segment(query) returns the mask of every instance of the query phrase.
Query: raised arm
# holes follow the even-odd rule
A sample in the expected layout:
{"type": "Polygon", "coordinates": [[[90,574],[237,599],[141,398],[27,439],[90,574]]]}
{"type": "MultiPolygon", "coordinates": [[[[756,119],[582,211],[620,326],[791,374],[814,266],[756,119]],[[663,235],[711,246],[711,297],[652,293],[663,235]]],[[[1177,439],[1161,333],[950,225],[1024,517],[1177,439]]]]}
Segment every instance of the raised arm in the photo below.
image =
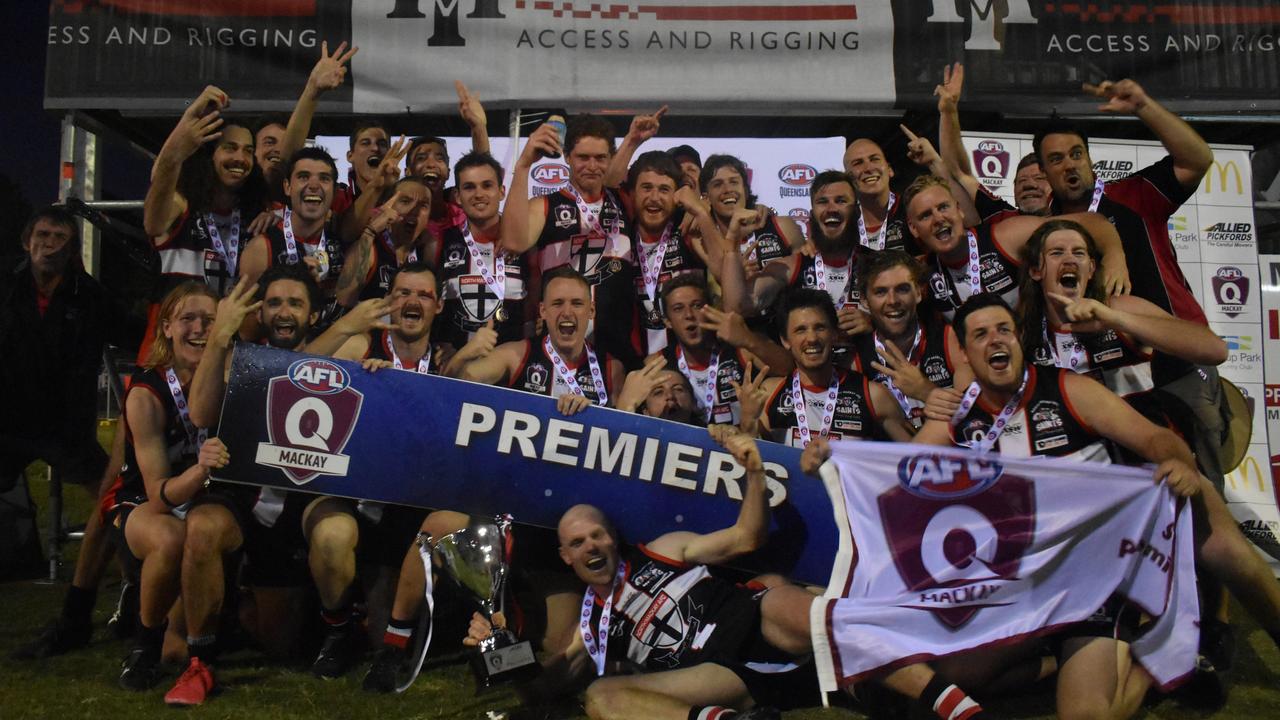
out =
{"type": "Polygon", "coordinates": [[[1114,226],[1103,216],[1094,212],[1063,214],[1054,218],[1046,218],[1035,216],[1017,216],[1004,219],[992,228],[992,238],[1003,251],[1021,263],[1023,250],[1032,234],[1043,224],[1053,219],[1075,221],[1086,228],[1102,255],[1101,270],[1104,288],[1108,294],[1127,294],[1131,287],[1123,244],[1114,226]]]}
{"type": "Polygon", "coordinates": [[[1138,83],[1130,79],[1125,79],[1116,82],[1104,81],[1097,85],[1083,84],[1084,92],[1106,100],[1098,109],[1103,112],[1131,114],[1139,118],[1157,137],[1173,159],[1175,176],[1184,188],[1191,189],[1198,184],[1213,162],[1213,152],[1206,142],[1191,126],[1150,97],[1138,83]]]}
{"type": "Polygon", "coordinates": [[[699,323],[704,330],[714,332],[720,341],[735,348],[743,350],[760,360],[770,370],[769,375],[774,376],[789,375],[794,367],[794,361],[790,354],[777,343],[758,333],[751,331],[740,314],[730,311],[723,311],[708,305],[703,310],[703,320],[699,323]]]}
{"type": "Polygon", "coordinates": [[[460,379],[491,385],[508,381],[527,351],[529,341],[520,340],[504,343],[486,355],[465,363],[455,371],[460,379]]]}
{"type": "Polygon", "coordinates": [[[947,165],[928,139],[917,136],[906,126],[900,124],[900,128],[908,139],[908,158],[917,165],[927,169],[930,173],[947,180],[951,194],[963,212],[965,226],[973,226],[982,221],[975,204],[975,199],[979,189],[978,181],[970,175],[957,174],[947,165]]]}
{"type": "Polygon", "coordinates": [[[459,80],[455,80],[455,88],[459,101],[459,113],[470,129],[471,134],[473,151],[480,153],[490,153],[490,141],[487,129],[487,117],[484,109],[478,97],[471,93],[464,83],[459,80]]]}
{"type": "Polygon", "coordinates": [[[720,564],[763,547],[768,535],[769,515],[764,468],[756,440],[734,427],[725,425],[712,425],[708,429],[714,439],[724,447],[745,470],[745,479],[739,515],[731,527],[705,534],[686,532],[668,533],[649,543],[648,547],[656,553],[692,564],[720,564]]]}
{"type": "Polygon", "coordinates": [[[188,401],[191,422],[198,427],[214,427],[218,422],[225,390],[230,352],[244,319],[251,313],[256,312],[262,303],[253,299],[258,288],[242,278],[227,296],[219,301],[213,327],[191,384],[188,401]]]}
{"type": "Polygon", "coordinates": [[[605,175],[605,187],[617,187],[625,183],[631,161],[635,153],[642,144],[656,135],[659,131],[661,118],[668,110],[668,106],[664,105],[652,115],[639,115],[634,117],[627,134],[611,160],[605,175]]]}
{"type": "Polygon", "coordinates": [[[350,247],[335,288],[336,301],[342,306],[349,308],[355,305],[372,269],[374,261],[373,243],[378,242],[381,234],[393,223],[400,219],[400,214],[395,208],[401,193],[397,193],[380,207],[379,211],[365,227],[354,244],[350,247]]]}
{"type": "MultiPolygon", "coordinates": [[[[372,298],[361,302],[334,322],[327,330],[314,340],[308,343],[306,349],[311,354],[336,356],[342,349],[357,346],[350,341],[357,338],[365,338],[363,346],[367,350],[369,334],[374,330],[391,330],[397,326],[382,320],[390,312],[391,302],[385,298],[372,298]]],[[[344,357],[343,359],[361,359],[357,357],[344,357]]]]}
{"type": "MultiPolygon", "coordinates": [[[[305,146],[315,112],[318,100],[324,93],[341,86],[347,73],[347,64],[359,50],[355,46],[347,51],[347,44],[344,40],[331,55],[328,50],[327,42],[322,42],[321,56],[313,68],[301,94],[289,119],[282,144],[281,153],[286,163],[296,151],[305,146]]],[[[271,178],[273,186],[285,179],[281,177],[271,178]]]]}
{"type": "Polygon", "coordinates": [[[513,253],[522,254],[535,246],[545,224],[546,202],[543,198],[530,199],[528,184],[529,173],[534,163],[541,157],[562,154],[561,144],[556,129],[544,123],[531,134],[512,171],[512,180],[500,222],[500,240],[503,247],[513,253]]]}
{"type": "Polygon", "coordinates": [[[407,139],[402,136],[391,146],[379,165],[378,170],[368,187],[363,188],[350,210],[342,215],[339,231],[344,243],[350,243],[357,238],[370,221],[370,217],[384,191],[395,184],[399,177],[400,172],[399,165],[408,151],[409,144],[407,139]]]}
{"type": "Polygon", "coordinates": [[[164,242],[166,235],[187,208],[187,200],[177,190],[183,163],[202,146],[221,137],[220,129],[224,122],[219,112],[229,105],[229,99],[223,91],[214,86],[208,86],[188,107],[166,140],[153,165],[150,185],[144,200],[143,230],[158,245],[164,242]]]}
{"type": "Polygon", "coordinates": [[[1060,306],[1068,323],[1063,329],[1067,331],[1087,333],[1111,329],[1127,334],[1143,345],[1171,356],[1202,365],[1218,365],[1226,361],[1228,354],[1227,344],[1207,326],[1177,318],[1145,299],[1130,295],[1110,297],[1105,304],[1088,298],[1076,300],[1053,293],[1047,293],[1050,300],[1060,306]]]}

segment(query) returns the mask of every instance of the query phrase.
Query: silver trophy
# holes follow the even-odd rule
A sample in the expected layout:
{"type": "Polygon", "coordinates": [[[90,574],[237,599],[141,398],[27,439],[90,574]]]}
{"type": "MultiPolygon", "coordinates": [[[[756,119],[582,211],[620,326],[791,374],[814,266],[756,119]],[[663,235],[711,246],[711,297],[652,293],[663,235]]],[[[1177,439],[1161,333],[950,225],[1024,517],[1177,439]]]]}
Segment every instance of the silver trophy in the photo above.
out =
{"type": "MultiPolygon", "coordinates": [[[[492,524],[475,524],[436,540],[435,549],[446,571],[477,600],[483,615],[492,622],[493,613],[504,609],[504,589],[509,569],[511,515],[496,516],[492,524]]],[[[520,641],[508,629],[495,627],[492,635],[479,643],[479,653],[472,658],[471,664],[479,689],[486,689],[497,683],[531,678],[541,671],[529,641],[520,641]]]]}

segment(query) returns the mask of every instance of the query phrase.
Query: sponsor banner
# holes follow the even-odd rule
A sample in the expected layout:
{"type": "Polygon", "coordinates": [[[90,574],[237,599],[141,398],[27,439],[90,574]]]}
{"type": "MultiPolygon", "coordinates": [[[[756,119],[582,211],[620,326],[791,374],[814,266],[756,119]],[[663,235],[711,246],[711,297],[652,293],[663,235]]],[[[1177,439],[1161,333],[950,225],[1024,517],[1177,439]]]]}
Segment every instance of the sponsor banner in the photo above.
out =
{"type": "Polygon", "coordinates": [[[456,104],[452,80],[462,78],[491,107],[543,106],[554,103],[580,109],[613,103],[655,108],[667,101],[680,111],[729,112],[773,112],[782,105],[832,111],[847,109],[851,97],[870,105],[890,106],[894,99],[892,10],[884,3],[841,0],[809,0],[802,4],[771,0],[698,0],[657,0],[592,3],[585,0],[481,0],[469,3],[446,0],[386,0],[352,4],[353,39],[362,52],[352,61],[361,79],[355,85],[354,105],[356,112],[451,112],[456,104]],[[829,77],[820,90],[795,78],[829,77]]]}
{"type": "Polygon", "coordinates": [[[809,618],[822,689],[830,691],[891,668],[973,648],[1030,637],[1091,616],[1115,592],[1157,618],[1151,632],[1132,644],[1134,657],[1164,687],[1191,671],[1197,654],[1198,635],[1191,512],[1145,469],[1045,458],[1018,459],[922,445],[834,442],[832,460],[822,468],[840,534],[840,547],[824,601],[815,602],[809,618]]]}
{"type": "Polygon", "coordinates": [[[1017,166],[1023,155],[1022,148],[1022,140],[1017,136],[1004,136],[995,133],[964,137],[965,150],[975,176],[985,189],[993,194],[1013,202],[1014,192],[1013,182],[1017,166]]]}
{"type": "MultiPolygon", "coordinates": [[[[627,538],[641,542],[675,530],[706,532],[728,527],[737,519],[744,470],[702,429],[603,408],[592,408],[570,418],[558,414],[552,398],[405,371],[366,372],[357,363],[313,357],[264,347],[237,346],[222,416],[241,420],[223,423],[221,437],[231,451],[232,463],[217,474],[219,480],[478,514],[512,513],[522,523],[554,528],[564,510],[579,502],[601,506],[627,538]]],[[[799,450],[762,442],[773,528],[767,549],[742,560],[742,567],[786,573],[805,582],[825,583],[837,542],[828,498],[819,480],[799,473],[799,450]]]]}
{"type": "MultiPolygon", "coordinates": [[[[321,51],[321,42],[328,41],[331,49],[352,35],[349,0],[148,0],[104,0],[100,2],[53,0],[47,35],[46,108],[94,109],[121,108],[181,111],[207,85],[216,85],[231,94],[236,110],[291,110],[321,51]]],[[[358,72],[342,87],[324,95],[321,110],[349,110],[353,83],[360,80],[358,72]]]]}
{"type": "Polygon", "coordinates": [[[323,110],[369,113],[454,113],[453,79],[464,79],[492,107],[642,107],[669,102],[680,112],[847,115],[850,106],[879,110],[931,104],[942,66],[959,59],[966,62],[967,107],[1034,114],[1095,112],[1097,102],[1080,92],[1080,82],[1132,76],[1139,67],[1144,88],[1178,112],[1274,112],[1280,108],[1280,75],[1257,70],[1274,65],[1280,10],[1271,0],[1213,0],[1177,5],[1137,5],[1116,11],[1045,0],[893,0],[887,3],[844,0],[656,0],[595,3],[582,0],[202,0],[53,0],[47,35],[46,108],[178,110],[208,82],[231,91],[240,110],[290,110],[324,40],[360,45],[347,86],[324,97],[323,110]]]}
{"type": "Polygon", "coordinates": [[[1227,323],[1214,321],[1210,326],[1226,343],[1228,350],[1228,360],[1218,367],[1220,374],[1235,383],[1257,384],[1263,380],[1263,360],[1262,343],[1257,323],[1227,323]]]}
{"type": "MultiPolygon", "coordinates": [[[[747,166],[751,191],[757,195],[757,202],[772,208],[780,215],[791,216],[806,233],[809,207],[808,186],[816,172],[840,167],[845,146],[842,138],[691,138],[662,136],[647,142],[640,151],[661,150],[687,145],[694,147],[705,161],[710,155],[719,153],[735,155],[747,166]]],[[[540,196],[557,191],[568,184],[569,169],[563,158],[536,161],[530,172],[530,196],[540,196]]],[[[345,159],[349,145],[347,136],[319,136],[315,142],[333,155],[338,165],[339,177],[346,177],[350,166],[345,159]]],[[[491,141],[491,154],[510,169],[526,141],[522,137],[515,152],[508,137],[493,137],[491,141]]],[[[471,137],[446,137],[451,161],[455,161],[472,149],[471,137]]]]}
{"type": "MultiPolygon", "coordinates": [[[[1258,504],[1246,503],[1233,503],[1229,505],[1241,531],[1256,547],[1261,555],[1268,561],[1274,573],[1280,565],[1280,539],[1280,519],[1275,510],[1275,500],[1258,504]]],[[[1280,464],[1280,456],[1274,456],[1272,460],[1272,470],[1273,478],[1277,470],[1277,464],[1280,464]]]]}
{"type": "MultiPolygon", "coordinates": [[[[1199,230],[1202,226],[1199,223],[1198,207],[1192,202],[1182,204],[1168,219],[1168,232],[1184,274],[1190,279],[1200,277],[1198,270],[1193,272],[1188,268],[1189,264],[1198,264],[1202,261],[1199,230]]],[[[1203,304],[1201,289],[1198,284],[1193,284],[1192,289],[1197,298],[1203,304]]]]}
{"type": "Polygon", "coordinates": [[[965,62],[966,106],[1046,116],[1053,108],[1065,114],[1096,112],[1097,100],[1080,94],[1081,83],[1138,76],[1145,89],[1177,112],[1209,111],[1236,112],[1240,106],[1273,111],[1280,107],[1280,74],[1256,72],[1258,67],[1273,67],[1280,42],[1280,7],[1272,0],[1207,0],[1177,4],[1117,4],[1066,3],[1049,0],[892,0],[895,38],[894,65],[899,103],[932,104],[932,93],[944,66],[958,59],[965,62]]]}
{"type": "Polygon", "coordinates": [[[1241,503],[1262,505],[1275,502],[1274,483],[1269,469],[1270,459],[1266,443],[1252,443],[1240,465],[1225,475],[1225,494],[1232,508],[1241,503]]]}

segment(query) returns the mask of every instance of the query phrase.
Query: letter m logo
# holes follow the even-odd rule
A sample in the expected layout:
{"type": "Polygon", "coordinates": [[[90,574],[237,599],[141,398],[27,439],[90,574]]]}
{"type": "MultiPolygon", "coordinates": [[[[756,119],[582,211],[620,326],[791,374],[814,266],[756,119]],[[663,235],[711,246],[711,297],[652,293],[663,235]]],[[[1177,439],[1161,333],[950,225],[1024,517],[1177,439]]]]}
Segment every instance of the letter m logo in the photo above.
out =
{"type": "MultiPolygon", "coordinates": [[[[1031,12],[1028,0],[962,0],[971,23],[969,32],[964,45],[964,50],[1001,50],[1005,24],[1036,24],[1037,20],[1031,12]],[[1003,9],[1003,15],[998,14],[1003,9]]],[[[926,21],[933,23],[963,23],[965,19],[958,13],[955,0],[932,0],[932,12],[926,21]]]]}
{"type": "Polygon", "coordinates": [[[1225,194],[1229,192],[1228,177],[1234,176],[1234,191],[1236,195],[1244,195],[1244,189],[1242,175],[1239,167],[1234,160],[1229,161],[1224,164],[1214,160],[1210,168],[1206,173],[1204,179],[1203,191],[1208,195],[1214,192],[1215,178],[1218,192],[1225,194]]]}

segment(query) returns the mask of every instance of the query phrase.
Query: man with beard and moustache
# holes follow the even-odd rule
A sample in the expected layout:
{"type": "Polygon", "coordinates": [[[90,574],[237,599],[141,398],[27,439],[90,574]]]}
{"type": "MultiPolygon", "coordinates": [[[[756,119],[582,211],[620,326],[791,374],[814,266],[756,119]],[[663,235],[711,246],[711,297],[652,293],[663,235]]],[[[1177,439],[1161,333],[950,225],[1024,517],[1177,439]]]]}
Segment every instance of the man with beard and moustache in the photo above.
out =
{"type": "Polygon", "coordinates": [[[598,116],[579,115],[568,121],[563,149],[555,127],[544,123],[531,134],[515,166],[513,180],[501,225],[502,245],[518,255],[537,247],[536,262],[544,273],[567,265],[588,280],[592,288],[592,301],[601,317],[610,321],[597,325],[591,333],[599,348],[621,360],[626,367],[639,367],[640,355],[632,340],[635,324],[633,275],[636,271],[630,240],[627,210],[621,192],[605,185],[606,174],[615,151],[613,125],[598,116]],[[528,194],[529,169],[541,157],[556,157],[563,153],[570,170],[570,183],[558,192],[530,200],[528,194]]]}
{"type": "Polygon", "coordinates": [[[596,313],[596,305],[591,301],[591,284],[571,267],[561,266],[543,274],[539,314],[547,331],[533,339],[503,343],[485,354],[468,357],[466,350],[459,351],[446,370],[445,375],[491,385],[501,383],[516,389],[555,398],[560,412],[567,415],[576,414],[593,403],[617,408],[615,393],[622,389],[623,371],[621,363],[604,352],[598,354],[586,337],[589,324],[596,313]]]}
{"type": "MultiPolygon", "coordinates": [[[[250,629],[269,654],[287,655],[294,644],[301,621],[297,611],[308,576],[305,541],[302,535],[301,518],[308,496],[271,489],[217,483],[188,514],[183,549],[181,591],[191,662],[165,699],[170,705],[201,705],[216,685],[211,667],[220,649],[217,632],[224,597],[226,560],[243,547],[248,559],[247,579],[253,590],[254,622],[250,629]]],[[[256,287],[242,280],[219,304],[203,355],[192,381],[188,401],[192,424],[216,432],[231,361],[231,349],[247,316],[256,311],[268,345],[282,349],[330,352],[338,345],[325,335],[309,346],[306,339],[321,297],[317,283],[302,265],[275,265],[263,273],[256,287]],[[259,291],[264,299],[252,300],[259,291]]]]}
{"type": "Polygon", "coordinates": [[[777,215],[768,208],[756,205],[756,196],[751,193],[746,165],[739,159],[727,154],[715,154],[708,157],[699,177],[699,186],[710,205],[713,218],[723,237],[730,237],[735,216],[746,231],[736,238],[748,281],[753,280],[769,261],[785,257],[805,244],[805,236],[792,218],[777,215]]]}
{"type": "Polygon", "coordinates": [[[858,138],[849,144],[843,157],[843,167],[851,180],[857,203],[857,217],[855,224],[860,247],[873,251],[888,249],[900,249],[915,255],[921,252],[907,231],[903,208],[889,186],[894,172],[877,142],[867,138],[858,138]]]}
{"type": "Polygon", "coordinates": [[[343,246],[335,224],[329,221],[337,174],[336,164],[326,151],[318,147],[308,147],[295,152],[286,165],[284,187],[288,202],[281,219],[247,244],[242,259],[241,276],[253,285],[267,268],[279,264],[303,264],[321,286],[325,301],[314,329],[322,331],[341,313],[334,293],[343,265],[343,246]]]}
{"type": "MultiPolygon", "coordinates": [[[[1018,279],[1022,250],[1031,234],[1049,218],[1025,216],[1008,217],[996,224],[986,222],[966,230],[963,214],[947,180],[927,173],[916,178],[904,193],[903,202],[910,232],[928,251],[922,262],[930,269],[928,289],[936,309],[949,319],[966,298],[984,292],[998,293],[1010,305],[1016,304],[1018,296],[1018,279]]],[[[1114,228],[1099,214],[1086,212],[1073,214],[1067,218],[1084,225],[1097,240],[1101,251],[1104,286],[1110,294],[1122,291],[1128,282],[1124,261],[1125,256],[1114,228]]]]}
{"type": "Polygon", "coordinates": [[[335,294],[338,304],[348,308],[363,300],[384,297],[390,289],[390,281],[396,269],[409,262],[427,259],[426,246],[430,238],[427,230],[432,194],[420,177],[408,176],[396,182],[390,195],[363,230],[358,240],[347,249],[347,259],[338,280],[335,294]]]}
{"type": "MultiPolygon", "coordinates": [[[[639,345],[647,356],[661,351],[668,346],[667,329],[659,305],[658,296],[661,285],[680,276],[693,275],[705,280],[709,269],[716,279],[720,280],[726,256],[726,245],[702,201],[692,189],[682,186],[679,169],[665,152],[653,151],[642,154],[631,166],[627,182],[634,210],[633,253],[640,268],[634,280],[639,320],[639,345]],[[688,233],[683,229],[686,224],[691,225],[688,233]]],[[[726,306],[733,308],[742,306],[745,293],[739,264],[728,269],[739,274],[731,281],[722,281],[726,306]]],[[[730,259],[738,260],[735,252],[730,259]]]]}
{"type": "MultiPolygon", "coordinates": [[[[926,407],[927,420],[915,442],[966,446],[976,450],[1022,457],[1045,456],[1110,463],[1105,441],[1116,443],[1154,465],[1154,481],[1167,483],[1173,493],[1189,499],[1193,510],[1197,566],[1206,568],[1226,584],[1274,640],[1280,644],[1280,585],[1241,533],[1217,490],[1195,469],[1195,460],[1188,446],[1171,430],[1154,424],[1113,392],[1082,373],[1025,363],[1014,311],[995,294],[983,293],[969,298],[957,311],[953,326],[976,380],[962,393],[958,388],[933,392],[926,407]],[[1028,409],[1047,402],[1068,410],[1056,414],[1055,423],[1031,423],[1028,409]]],[[[1127,717],[1138,710],[1151,680],[1135,663],[1126,672],[1127,639],[1114,637],[1114,619],[1103,629],[1083,625],[1066,629],[1058,671],[1059,712],[1065,714],[1078,710],[1110,717],[1127,717]]],[[[944,671],[951,665],[969,677],[968,687],[981,686],[987,677],[1039,650],[1039,643],[957,655],[935,663],[944,671]]]]}
{"type": "Polygon", "coordinates": [[[846,368],[851,361],[851,341],[856,336],[871,329],[867,314],[860,308],[856,275],[860,257],[865,251],[853,240],[851,222],[857,209],[853,180],[848,174],[838,171],[824,171],[815,177],[810,188],[810,236],[816,252],[812,255],[796,254],[766,264],[761,275],[754,280],[751,293],[756,311],[764,313],[772,306],[779,293],[786,289],[809,288],[821,290],[831,297],[838,314],[838,337],[835,363],[846,368]]]}
{"type": "Polygon", "coordinates": [[[762,370],[761,378],[771,373],[781,376],[789,374],[793,367],[791,355],[780,346],[762,335],[750,330],[741,316],[736,313],[721,311],[709,305],[710,291],[705,281],[695,275],[676,276],[662,285],[661,304],[664,322],[674,339],[661,353],[667,365],[678,369],[688,380],[694,391],[694,397],[705,424],[739,424],[744,414],[738,392],[753,363],[762,370]]]}
{"type": "Polygon", "coordinates": [[[154,242],[160,261],[160,282],[156,284],[149,314],[148,328],[139,352],[139,363],[144,361],[155,333],[157,302],[174,287],[189,279],[204,281],[219,297],[227,293],[237,278],[244,237],[257,233],[256,222],[270,223],[268,188],[260,168],[256,167],[252,133],[240,124],[225,124],[220,112],[231,104],[227,94],[210,85],[187,108],[156,157],[143,209],[143,229],[154,242]]]}
{"type": "Polygon", "coordinates": [[[836,309],[827,292],[808,288],[792,288],[782,297],[777,314],[779,334],[783,345],[791,354],[796,368],[788,377],[770,378],[762,385],[767,398],[762,414],[754,418],[744,415],[742,422],[744,431],[794,447],[806,448],[814,437],[838,439],[889,439],[902,442],[910,441],[912,428],[901,408],[885,385],[871,382],[860,372],[838,368],[833,361],[833,348],[838,331],[836,309]]]}
{"type": "Polygon", "coordinates": [[[500,206],[506,196],[501,165],[488,153],[472,152],[462,157],[455,166],[458,200],[467,220],[460,226],[451,226],[432,238],[425,255],[431,261],[441,280],[443,300],[443,322],[435,327],[434,338],[460,349],[490,322],[497,334],[495,343],[524,339],[529,278],[528,254],[514,255],[503,248],[499,242],[500,206]]]}
{"type": "Polygon", "coordinates": [[[959,344],[951,327],[927,307],[921,313],[924,296],[925,269],[918,261],[903,251],[887,250],[866,256],[858,278],[862,300],[868,308],[873,331],[856,337],[854,368],[889,390],[913,426],[919,428],[923,424],[924,406],[930,392],[938,387],[949,388],[953,386],[960,356],[959,344]]]}
{"type": "Polygon", "coordinates": [[[255,162],[266,178],[269,186],[276,188],[277,182],[285,178],[282,165],[292,153],[284,154],[288,117],[282,114],[274,113],[259,118],[254,129],[255,162]]]}

